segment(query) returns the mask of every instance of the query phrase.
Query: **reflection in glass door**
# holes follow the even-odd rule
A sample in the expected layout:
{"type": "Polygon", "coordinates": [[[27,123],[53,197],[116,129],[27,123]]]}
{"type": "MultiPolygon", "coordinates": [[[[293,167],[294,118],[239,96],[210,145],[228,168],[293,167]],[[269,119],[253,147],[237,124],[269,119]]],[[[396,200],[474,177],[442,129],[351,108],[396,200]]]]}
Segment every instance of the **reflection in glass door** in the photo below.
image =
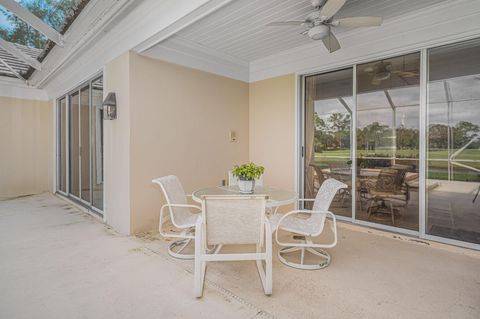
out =
{"type": "Polygon", "coordinates": [[[102,109],[103,91],[103,78],[99,77],[69,94],[59,99],[57,105],[57,181],[57,190],[63,194],[70,196],[85,205],[101,213],[103,209],[103,113],[102,109]]]}
{"type": "Polygon", "coordinates": [[[323,181],[332,177],[343,182],[348,185],[348,189],[340,191],[333,203],[331,209],[335,214],[347,217],[352,217],[352,183],[351,124],[353,104],[352,94],[353,90],[353,68],[306,77],[305,82],[306,93],[305,98],[305,160],[304,164],[305,170],[305,198],[314,198],[323,181]]]}
{"type": "Polygon", "coordinates": [[[417,231],[419,226],[419,202],[418,189],[419,167],[419,149],[420,59],[420,53],[415,53],[408,55],[357,65],[357,107],[356,111],[357,127],[356,135],[357,151],[357,170],[356,179],[357,193],[360,198],[359,202],[356,206],[356,219],[396,227],[417,231]]]}
{"type": "Polygon", "coordinates": [[[426,234],[466,242],[480,244],[480,87],[480,40],[471,41],[428,50],[429,63],[428,88],[428,124],[427,129],[428,141],[427,164],[427,197],[426,234]]]}

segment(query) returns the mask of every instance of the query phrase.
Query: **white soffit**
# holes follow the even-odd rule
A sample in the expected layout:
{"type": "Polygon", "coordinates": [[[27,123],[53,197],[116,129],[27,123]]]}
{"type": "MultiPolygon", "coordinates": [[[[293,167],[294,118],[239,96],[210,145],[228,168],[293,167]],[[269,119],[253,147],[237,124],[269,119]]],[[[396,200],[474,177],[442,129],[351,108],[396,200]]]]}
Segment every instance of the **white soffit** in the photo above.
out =
{"type": "Polygon", "coordinates": [[[23,81],[17,78],[1,77],[0,80],[0,97],[7,97],[23,99],[30,100],[39,100],[44,101],[48,100],[48,93],[44,90],[33,88],[29,86],[23,81]]]}
{"type": "MultiPolygon", "coordinates": [[[[274,21],[291,20],[302,20],[307,14],[313,10],[309,0],[237,0],[232,2],[194,23],[153,47],[143,52],[143,54],[176,63],[243,80],[252,80],[252,63],[283,52],[287,52],[293,49],[310,45],[318,45],[306,37],[299,34],[305,28],[301,27],[265,27],[267,23],[274,21]],[[249,79],[245,79],[244,73],[250,73],[249,79]]],[[[426,8],[441,4],[444,0],[349,0],[336,17],[340,17],[370,15],[383,16],[387,22],[400,16],[405,16],[426,8]]],[[[336,28],[334,33],[340,37],[344,34],[359,31],[340,28],[336,28]]],[[[324,48],[317,48],[319,54],[326,52],[324,48]]],[[[366,28],[367,32],[373,28],[366,28]]]]}
{"type": "Polygon", "coordinates": [[[64,48],[55,47],[47,56],[41,72],[35,72],[30,80],[38,87],[46,89],[51,97],[55,98],[71,89],[100,71],[108,62],[129,50],[136,52],[154,45],[161,40],[184,27],[188,22],[183,18],[197,14],[201,14],[217,8],[232,0],[191,0],[187,1],[169,0],[91,0],[96,6],[86,7],[72,25],[66,35],[66,42],[64,48]]]}
{"type": "Polygon", "coordinates": [[[179,36],[172,36],[168,41],[168,46],[161,43],[142,53],[143,55],[173,63],[183,65],[200,70],[216,74],[243,81],[248,82],[250,77],[249,70],[249,62],[238,58],[215,50],[197,43],[185,39],[179,36]]]}

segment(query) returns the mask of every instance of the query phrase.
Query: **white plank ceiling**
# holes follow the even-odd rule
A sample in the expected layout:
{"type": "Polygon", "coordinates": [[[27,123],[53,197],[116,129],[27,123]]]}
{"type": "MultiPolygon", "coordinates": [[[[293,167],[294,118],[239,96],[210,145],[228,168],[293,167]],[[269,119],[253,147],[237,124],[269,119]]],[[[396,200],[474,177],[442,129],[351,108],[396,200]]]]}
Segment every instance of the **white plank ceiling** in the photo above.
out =
{"type": "MultiPolygon", "coordinates": [[[[179,42],[189,43],[197,48],[202,47],[208,52],[218,52],[219,56],[229,56],[238,61],[246,63],[309,43],[313,40],[299,34],[304,28],[300,26],[270,27],[265,26],[268,22],[288,20],[303,20],[307,14],[313,10],[309,0],[235,0],[229,4],[183,30],[158,45],[165,47],[178,45],[179,42]]],[[[336,17],[359,16],[366,15],[383,16],[386,21],[393,18],[411,13],[426,7],[438,4],[446,0],[349,0],[336,17]]],[[[334,33],[339,34],[347,30],[336,27],[334,33]]]]}

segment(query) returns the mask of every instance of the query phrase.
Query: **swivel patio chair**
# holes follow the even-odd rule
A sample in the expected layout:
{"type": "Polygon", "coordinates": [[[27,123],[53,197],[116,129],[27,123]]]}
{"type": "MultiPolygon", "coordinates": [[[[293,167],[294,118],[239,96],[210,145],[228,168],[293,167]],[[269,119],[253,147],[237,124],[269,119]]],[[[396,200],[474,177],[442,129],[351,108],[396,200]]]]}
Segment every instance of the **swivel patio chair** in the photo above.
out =
{"type": "Polygon", "coordinates": [[[406,173],[406,169],[390,168],[383,168],[376,179],[368,180],[365,181],[363,187],[367,192],[366,197],[369,203],[368,202],[367,214],[369,219],[371,218],[372,214],[377,212],[381,209],[385,209],[381,213],[389,214],[391,215],[392,225],[395,225],[395,209],[398,207],[403,207],[407,205],[409,200],[408,190],[405,192],[404,183],[406,173]]]}
{"type": "Polygon", "coordinates": [[[187,204],[187,196],[177,176],[169,175],[152,180],[152,183],[158,184],[162,190],[167,203],[161,207],[160,211],[159,228],[159,233],[165,238],[181,238],[168,246],[168,252],[172,257],[182,259],[194,259],[194,254],[184,254],[182,252],[194,238],[194,232],[196,220],[200,216],[201,206],[187,204]],[[166,207],[168,209],[171,222],[176,228],[181,230],[181,233],[165,232],[163,224],[165,220],[164,215],[166,207]],[[196,210],[198,213],[192,213],[192,210],[196,210]]]}
{"type": "Polygon", "coordinates": [[[203,291],[207,262],[212,261],[236,261],[255,260],[264,290],[267,295],[272,293],[272,237],[269,223],[265,216],[265,207],[266,197],[262,195],[239,195],[235,196],[204,196],[202,207],[202,215],[196,222],[195,247],[195,297],[203,296],[203,291]],[[247,253],[219,253],[223,245],[255,245],[255,252],[247,253]],[[215,253],[210,253],[209,246],[216,247],[215,253]],[[263,260],[265,264],[264,269],[263,260]]]}
{"type": "MultiPolygon", "coordinates": [[[[238,177],[234,176],[232,172],[233,171],[228,171],[228,186],[234,186],[238,185],[238,177]]],[[[263,174],[257,179],[255,179],[255,187],[263,187],[263,174]]],[[[267,215],[271,215],[273,213],[279,208],[277,207],[274,209],[267,207],[266,209],[266,213],[267,215]]]]}
{"type": "MultiPolygon", "coordinates": [[[[334,162],[329,164],[330,176],[332,178],[342,182],[347,185],[347,189],[342,189],[338,192],[337,196],[341,207],[344,207],[345,200],[352,198],[352,170],[350,165],[345,162],[334,162]]],[[[363,209],[362,205],[361,200],[358,200],[360,207],[361,211],[363,209]]],[[[357,192],[357,197],[359,197],[361,193],[357,192]]]]}
{"type": "Polygon", "coordinates": [[[320,187],[315,199],[301,199],[298,201],[313,201],[313,206],[312,210],[294,210],[284,214],[275,214],[270,220],[271,226],[275,233],[275,238],[278,245],[282,247],[278,252],[278,257],[281,262],[288,266],[299,269],[319,269],[327,267],[330,263],[331,257],[323,248],[333,248],[337,243],[337,237],[336,220],[335,215],[328,210],[337,192],[348,187],[345,183],[329,178],[320,187]],[[332,242],[325,244],[314,243],[312,239],[319,236],[324,232],[327,216],[331,217],[332,220],[330,226],[334,238],[332,242]],[[295,239],[300,239],[300,242],[282,242],[279,238],[279,230],[287,231],[293,233],[295,239]],[[310,264],[305,263],[305,254],[307,252],[317,257],[321,257],[322,262],[310,264]],[[284,257],[300,250],[300,263],[289,261],[284,257]],[[299,217],[307,215],[307,219],[299,217]]]}
{"type": "Polygon", "coordinates": [[[321,167],[317,165],[312,163],[308,165],[313,168],[315,172],[313,189],[315,194],[317,193],[319,189],[322,184],[326,179],[325,175],[323,172],[321,167]]]}

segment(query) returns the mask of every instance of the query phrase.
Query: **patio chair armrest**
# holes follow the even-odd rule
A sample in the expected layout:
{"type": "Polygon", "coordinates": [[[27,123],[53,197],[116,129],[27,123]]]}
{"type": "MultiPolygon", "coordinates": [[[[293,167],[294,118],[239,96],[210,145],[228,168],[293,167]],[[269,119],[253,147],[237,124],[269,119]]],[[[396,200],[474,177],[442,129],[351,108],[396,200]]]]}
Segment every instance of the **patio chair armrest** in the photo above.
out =
{"type": "Polygon", "coordinates": [[[185,195],[187,199],[187,203],[191,203],[196,204],[198,203],[194,198],[193,194],[188,194],[186,195],[185,195]]]}
{"type": "MultiPolygon", "coordinates": [[[[163,222],[163,217],[165,208],[178,207],[189,208],[193,208],[201,211],[203,209],[199,206],[190,204],[165,204],[161,207],[160,212],[159,227],[159,231],[162,236],[163,236],[167,235],[163,232],[162,228],[163,222]]],[[[171,220],[175,227],[179,228],[183,228],[182,227],[176,224],[172,215],[173,214],[172,210],[168,210],[170,211],[170,216],[171,220]]]]}
{"type": "Polygon", "coordinates": [[[165,206],[166,207],[180,207],[189,208],[193,208],[201,210],[202,208],[200,206],[191,204],[164,204],[162,207],[163,210],[165,206]]]}
{"type": "MultiPolygon", "coordinates": [[[[336,219],[335,215],[329,211],[324,211],[302,210],[292,210],[281,217],[278,222],[276,229],[275,235],[275,239],[278,245],[288,247],[303,247],[324,248],[330,248],[335,246],[337,242],[336,219]],[[306,214],[304,213],[313,214],[323,214],[328,216],[332,218],[332,224],[330,227],[334,235],[334,239],[332,243],[328,244],[315,244],[287,243],[281,242],[278,237],[279,230],[284,219],[292,215],[299,214],[306,214]]],[[[318,236],[322,233],[321,232],[317,234],[312,234],[313,237],[318,236]]]]}

